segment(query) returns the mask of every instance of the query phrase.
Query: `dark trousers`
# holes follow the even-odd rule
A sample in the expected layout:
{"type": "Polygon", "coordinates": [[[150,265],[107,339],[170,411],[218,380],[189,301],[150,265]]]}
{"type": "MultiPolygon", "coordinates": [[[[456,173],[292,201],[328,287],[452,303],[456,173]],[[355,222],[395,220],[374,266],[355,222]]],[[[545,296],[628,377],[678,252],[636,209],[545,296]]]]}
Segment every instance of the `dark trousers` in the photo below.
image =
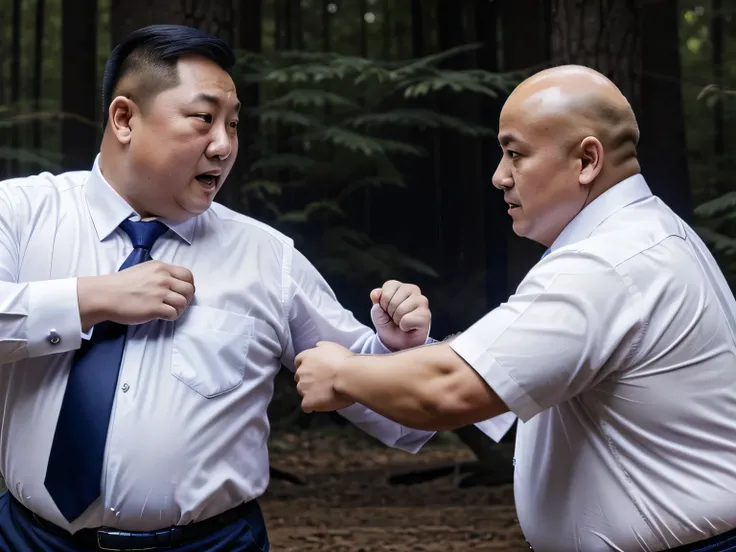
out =
{"type": "MultiPolygon", "coordinates": [[[[8,492],[0,496],[0,552],[88,552],[100,550],[98,547],[81,544],[70,535],[64,535],[56,531],[49,531],[34,519],[33,515],[16,501],[8,492]]],[[[176,552],[269,552],[269,545],[264,520],[257,506],[246,516],[219,528],[206,536],[165,550],[176,552]]]]}
{"type": "Polygon", "coordinates": [[[697,542],[670,549],[670,552],[736,552],[736,530],[732,529],[722,534],[697,542]]]}

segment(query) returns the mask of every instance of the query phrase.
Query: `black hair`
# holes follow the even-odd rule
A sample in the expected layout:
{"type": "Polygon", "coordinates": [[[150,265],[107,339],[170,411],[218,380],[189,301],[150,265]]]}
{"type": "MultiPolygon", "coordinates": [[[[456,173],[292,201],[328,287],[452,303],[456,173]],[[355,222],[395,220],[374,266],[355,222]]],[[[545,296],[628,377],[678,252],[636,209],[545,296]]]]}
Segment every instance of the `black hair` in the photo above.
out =
{"type": "Polygon", "coordinates": [[[102,87],[102,130],[107,126],[109,108],[116,88],[122,77],[130,73],[136,73],[142,76],[135,101],[144,102],[159,93],[178,84],[177,62],[181,57],[189,55],[200,55],[214,62],[226,71],[230,71],[236,62],[233,50],[223,41],[198,29],[181,25],[153,25],[136,30],[112,51],[105,65],[102,87]]]}

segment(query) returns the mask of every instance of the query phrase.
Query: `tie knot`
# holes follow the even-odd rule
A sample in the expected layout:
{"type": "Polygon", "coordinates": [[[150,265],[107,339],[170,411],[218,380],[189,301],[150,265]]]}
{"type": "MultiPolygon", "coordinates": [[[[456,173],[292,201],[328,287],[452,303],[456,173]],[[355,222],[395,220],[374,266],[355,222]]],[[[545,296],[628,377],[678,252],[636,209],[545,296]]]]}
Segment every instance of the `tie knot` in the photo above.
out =
{"type": "Polygon", "coordinates": [[[130,238],[134,248],[141,248],[150,251],[157,239],[166,232],[167,228],[164,224],[156,220],[152,221],[136,221],[125,220],[119,225],[130,238]]]}

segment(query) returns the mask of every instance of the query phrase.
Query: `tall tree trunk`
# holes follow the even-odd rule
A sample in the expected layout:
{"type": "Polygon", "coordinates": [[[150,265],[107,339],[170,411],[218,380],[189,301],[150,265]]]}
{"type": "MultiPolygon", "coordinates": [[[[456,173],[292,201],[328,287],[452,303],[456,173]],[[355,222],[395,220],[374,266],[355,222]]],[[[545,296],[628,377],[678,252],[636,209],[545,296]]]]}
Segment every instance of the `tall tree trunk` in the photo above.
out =
{"type": "Polygon", "coordinates": [[[411,11],[412,15],[411,19],[412,31],[412,55],[416,58],[420,57],[424,55],[423,17],[422,4],[422,0],[411,0],[411,11]]]}
{"type": "MultiPolygon", "coordinates": [[[[40,111],[41,107],[42,86],[43,76],[43,51],[45,20],[45,0],[37,0],[35,19],[34,55],[33,86],[33,92],[34,110],[40,111]]],[[[33,135],[33,148],[40,149],[42,145],[42,123],[39,121],[34,124],[33,135]]]]}
{"type": "Polygon", "coordinates": [[[383,14],[382,12],[383,20],[382,28],[383,34],[383,38],[382,42],[383,50],[383,56],[384,60],[389,61],[392,57],[392,44],[391,35],[392,37],[391,29],[392,21],[391,17],[392,3],[390,0],[383,0],[383,14]]]}
{"type": "Polygon", "coordinates": [[[294,24],[294,46],[296,50],[302,50],[304,47],[303,16],[303,10],[300,0],[294,0],[293,12],[294,24]]]}
{"type": "MultiPolygon", "coordinates": [[[[242,104],[241,113],[243,113],[239,127],[240,152],[228,183],[221,191],[218,200],[238,211],[242,205],[240,183],[244,181],[250,165],[257,159],[259,154],[255,148],[256,138],[259,132],[259,118],[244,115],[250,110],[258,107],[260,95],[259,85],[253,84],[239,84],[238,94],[242,104]]],[[[246,52],[260,53],[262,49],[262,0],[251,0],[239,4],[239,33],[238,48],[246,52]]]]}
{"type": "MultiPolygon", "coordinates": [[[[9,55],[7,51],[7,44],[0,40],[0,106],[7,108],[6,83],[6,64],[4,60],[8,59],[9,55]]],[[[5,179],[8,175],[8,164],[7,160],[0,156],[0,180],[5,179]]],[[[0,130],[0,148],[8,147],[9,143],[7,129],[4,128],[0,130]]],[[[5,21],[7,18],[4,9],[0,15],[5,21]]],[[[5,3],[1,7],[6,8],[5,3]]]]}
{"type": "MultiPolygon", "coordinates": [[[[506,213],[507,207],[502,194],[491,185],[491,177],[501,156],[496,153],[499,149],[496,138],[492,137],[480,140],[481,152],[480,156],[481,170],[481,192],[484,199],[484,219],[486,263],[486,309],[490,311],[508,298],[509,291],[508,280],[508,240],[511,233],[510,224],[506,213]]],[[[475,5],[476,41],[484,44],[477,54],[478,68],[493,72],[498,72],[498,43],[497,39],[499,24],[498,4],[480,0],[476,0],[475,5]]],[[[481,102],[481,121],[496,128],[501,106],[500,101],[483,98],[481,102]]]]}
{"type": "Polygon", "coordinates": [[[684,218],[688,218],[690,210],[690,197],[686,156],[680,73],[677,3],[669,0],[649,0],[645,2],[614,2],[607,0],[553,0],[552,5],[553,26],[552,41],[553,57],[556,62],[581,64],[594,68],[609,77],[621,90],[631,103],[638,118],[641,131],[639,154],[643,173],[654,193],[659,196],[684,218]]]}
{"type": "Polygon", "coordinates": [[[632,104],[638,105],[640,100],[641,50],[641,22],[635,2],[629,2],[605,0],[553,0],[551,4],[552,32],[552,58],[555,63],[574,63],[594,68],[608,77],[617,85],[632,104]]]}
{"type": "MultiPolygon", "coordinates": [[[[21,0],[13,0],[12,23],[11,54],[11,68],[10,83],[11,87],[10,100],[11,104],[14,109],[18,109],[20,101],[21,79],[20,69],[21,61],[20,44],[21,22],[21,16],[22,4],[21,0]]],[[[11,128],[11,148],[20,148],[20,132],[18,126],[11,128]]],[[[17,160],[11,160],[8,166],[8,172],[10,176],[18,176],[19,166],[17,160]]]]}
{"type": "Polygon", "coordinates": [[[690,188],[681,77],[680,48],[678,29],[678,3],[667,0],[650,0],[642,5],[640,16],[642,34],[642,71],[640,103],[634,106],[639,121],[641,136],[638,149],[643,173],[653,192],[657,195],[685,220],[689,220],[692,215],[691,192],[690,188]]]}
{"type": "Polygon", "coordinates": [[[284,0],[284,9],[283,26],[285,38],[284,42],[285,48],[288,51],[293,49],[293,25],[292,4],[292,0],[284,0]]]}
{"type": "Polygon", "coordinates": [[[96,96],[97,84],[96,66],[97,62],[97,4],[96,0],[76,0],[76,2],[62,2],[62,111],[67,114],[84,118],[85,122],[70,118],[65,118],[62,123],[62,149],[64,170],[74,170],[90,168],[97,151],[97,126],[95,122],[98,118],[100,104],[96,96]]]}
{"type": "Polygon", "coordinates": [[[231,23],[234,13],[232,0],[200,0],[174,1],[126,0],[111,0],[111,15],[112,41],[115,46],[136,29],[149,25],[164,22],[171,24],[183,24],[203,30],[222,39],[232,45],[232,27],[231,23]]]}
{"type": "MultiPolygon", "coordinates": [[[[525,76],[545,67],[550,63],[550,8],[548,0],[515,0],[501,3],[501,22],[503,46],[503,70],[521,72],[525,76]]],[[[518,236],[511,231],[511,224],[504,204],[497,207],[499,211],[497,215],[508,239],[508,274],[506,291],[507,295],[512,293],[532,266],[538,261],[544,250],[539,244],[518,236]]],[[[497,148],[493,148],[498,162],[501,151],[497,148]]]]}
{"type": "Polygon", "coordinates": [[[330,21],[331,17],[328,8],[329,0],[322,0],[321,4],[322,22],[323,51],[327,52],[331,51],[331,26],[330,21]]]}
{"type": "MultiPolygon", "coordinates": [[[[721,0],[712,0],[712,10],[713,14],[711,24],[712,60],[714,80],[719,90],[723,90],[724,84],[723,63],[724,41],[723,8],[721,0]]],[[[714,151],[718,169],[718,176],[716,182],[716,190],[720,195],[730,190],[724,189],[724,184],[727,180],[723,174],[726,149],[725,132],[725,107],[722,97],[714,106],[714,151]]]]}
{"type": "MultiPolygon", "coordinates": [[[[442,231],[443,264],[445,272],[454,275],[461,275],[465,278],[476,276],[472,285],[479,286],[474,294],[479,300],[465,311],[466,319],[454,321],[463,325],[472,322],[484,314],[485,306],[484,296],[485,284],[482,278],[478,278],[486,269],[486,250],[476,245],[478,237],[484,234],[484,205],[476,199],[482,196],[489,177],[481,174],[480,159],[476,139],[464,137],[448,131],[440,132],[439,165],[441,188],[440,207],[442,231]]],[[[464,26],[465,16],[462,6],[452,0],[437,0],[437,18],[439,49],[443,51],[466,44],[468,40],[464,26]]],[[[440,93],[439,98],[442,111],[469,121],[479,120],[480,102],[477,95],[469,94],[463,98],[455,96],[447,101],[440,93]]],[[[477,61],[473,53],[463,53],[445,61],[443,65],[457,69],[472,69],[477,61]]]]}

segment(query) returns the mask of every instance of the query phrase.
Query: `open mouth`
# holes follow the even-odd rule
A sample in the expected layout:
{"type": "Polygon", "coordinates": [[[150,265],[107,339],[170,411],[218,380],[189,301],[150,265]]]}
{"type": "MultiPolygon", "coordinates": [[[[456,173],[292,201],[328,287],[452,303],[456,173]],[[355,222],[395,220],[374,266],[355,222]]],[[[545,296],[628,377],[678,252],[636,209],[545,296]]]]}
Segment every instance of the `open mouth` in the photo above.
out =
{"type": "Polygon", "coordinates": [[[214,189],[217,187],[218,179],[218,175],[210,173],[203,173],[197,176],[196,175],[196,180],[200,182],[205,188],[210,189],[214,189]]]}
{"type": "Polygon", "coordinates": [[[513,203],[508,203],[509,207],[509,210],[514,209],[516,209],[520,207],[520,205],[513,203]]]}

